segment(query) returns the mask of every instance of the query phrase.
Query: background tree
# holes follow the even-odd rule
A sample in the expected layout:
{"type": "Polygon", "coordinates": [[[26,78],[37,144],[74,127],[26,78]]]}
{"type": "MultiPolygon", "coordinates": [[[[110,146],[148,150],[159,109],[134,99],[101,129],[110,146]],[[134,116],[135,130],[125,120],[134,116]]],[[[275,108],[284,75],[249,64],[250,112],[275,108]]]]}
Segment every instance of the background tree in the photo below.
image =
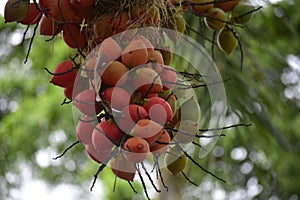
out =
{"type": "MultiPolygon", "coordinates": [[[[222,131],[227,136],[220,138],[214,150],[202,159],[198,159],[197,148],[193,156],[206,168],[225,179],[228,183],[223,183],[213,178],[189,163],[186,173],[199,186],[195,187],[180,177],[174,177],[175,187],[180,189],[180,197],[195,199],[216,199],[221,196],[228,199],[298,199],[300,194],[298,188],[300,178],[299,141],[298,129],[300,120],[299,112],[299,34],[300,14],[297,9],[300,5],[299,1],[289,0],[272,4],[267,1],[259,1],[264,8],[256,13],[250,24],[242,28],[236,28],[243,45],[244,55],[244,65],[243,70],[239,70],[240,60],[240,53],[237,49],[230,57],[225,56],[219,50],[215,49],[215,60],[224,79],[231,78],[225,85],[229,109],[227,116],[227,124],[252,123],[252,127],[241,127],[222,131]]],[[[76,139],[71,105],[60,105],[63,99],[62,90],[49,84],[50,75],[42,68],[46,67],[50,70],[63,59],[69,58],[72,53],[59,38],[46,43],[41,35],[35,38],[27,64],[23,64],[33,30],[30,28],[23,45],[21,45],[24,27],[16,24],[5,24],[1,17],[0,36],[1,47],[0,52],[1,65],[0,72],[0,156],[1,161],[0,176],[0,197],[7,200],[12,197],[12,191],[19,188],[26,180],[21,174],[27,168],[33,176],[46,181],[54,186],[59,183],[68,183],[80,186],[80,194],[84,197],[90,196],[89,187],[93,176],[98,166],[86,157],[83,146],[77,146],[59,161],[50,160],[76,139]]],[[[136,184],[140,194],[133,194],[126,182],[119,180],[117,184],[116,192],[112,193],[114,177],[107,168],[100,176],[107,200],[119,198],[126,199],[139,198],[143,195],[141,187],[136,184]]],[[[205,41],[205,47],[210,51],[210,43],[205,41]]]]}

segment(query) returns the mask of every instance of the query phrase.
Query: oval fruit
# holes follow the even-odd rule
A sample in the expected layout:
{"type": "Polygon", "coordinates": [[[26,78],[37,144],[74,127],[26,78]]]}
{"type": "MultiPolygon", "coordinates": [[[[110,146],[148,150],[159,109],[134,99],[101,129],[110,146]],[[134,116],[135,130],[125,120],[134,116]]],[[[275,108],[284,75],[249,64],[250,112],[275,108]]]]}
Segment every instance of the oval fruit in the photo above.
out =
{"type": "Polygon", "coordinates": [[[12,22],[21,20],[26,17],[29,12],[30,7],[29,6],[29,0],[8,0],[5,5],[4,12],[4,16],[5,22],[12,22]]]}
{"type": "Polygon", "coordinates": [[[124,151],[124,155],[127,160],[134,163],[138,163],[143,162],[146,158],[150,150],[149,147],[149,145],[146,140],[143,139],[139,137],[134,137],[127,139],[123,146],[124,151]]]}
{"type": "Polygon", "coordinates": [[[41,14],[37,9],[35,3],[30,3],[29,7],[29,11],[26,16],[22,19],[18,21],[20,23],[25,25],[29,25],[36,24],[37,22],[37,20],[41,14]]]}
{"type": "Polygon", "coordinates": [[[86,150],[87,153],[90,158],[96,162],[101,164],[104,163],[108,163],[111,153],[111,150],[110,149],[105,151],[99,152],[96,150],[92,144],[85,146],[86,150]]]}
{"type": "Polygon", "coordinates": [[[228,12],[232,11],[235,6],[239,4],[240,0],[230,0],[228,1],[220,1],[215,2],[215,6],[222,9],[223,11],[228,12]]]}
{"type": "Polygon", "coordinates": [[[172,147],[168,152],[165,157],[165,163],[167,167],[167,170],[174,176],[178,175],[179,173],[183,171],[187,164],[188,159],[185,154],[184,154],[177,149],[177,147],[172,147]]]}
{"type": "Polygon", "coordinates": [[[130,97],[127,91],[122,88],[118,87],[111,87],[104,89],[101,93],[101,98],[106,101],[110,103],[111,107],[116,109],[118,110],[122,110],[125,106],[129,105],[130,101],[130,97]]]}
{"type": "Polygon", "coordinates": [[[77,125],[76,128],[76,135],[79,142],[83,144],[88,145],[92,144],[92,136],[94,128],[97,124],[97,122],[98,122],[96,117],[84,116],[86,117],[81,118],[81,120],[79,120],[77,125]]]}
{"type": "Polygon", "coordinates": [[[218,33],[217,39],[217,43],[219,48],[224,52],[228,54],[228,55],[232,53],[232,52],[236,47],[238,45],[238,41],[234,34],[231,30],[224,28],[218,33]]]}
{"type": "Polygon", "coordinates": [[[148,52],[143,40],[139,39],[133,39],[124,50],[123,53],[121,60],[122,58],[122,63],[124,63],[127,67],[131,69],[132,68],[146,63],[148,58],[148,52]]]}
{"type": "Polygon", "coordinates": [[[67,87],[73,87],[77,74],[73,68],[74,64],[71,60],[65,60],[67,61],[63,61],[56,66],[51,79],[50,82],[51,83],[58,86],[66,88],[67,87]]]}
{"type": "Polygon", "coordinates": [[[106,85],[110,86],[114,86],[118,84],[118,85],[122,85],[127,81],[128,69],[124,64],[118,61],[113,61],[105,68],[104,72],[101,75],[102,82],[106,85]]]}
{"type": "Polygon", "coordinates": [[[86,35],[85,33],[78,24],[68,23],[67,23],[63,25],[63,39],[66,44],[71,48],[76,48],[80,49],[84,47],[85,46],[87,42],[86,39],[86,35]]]}
{"type": "Polygon", "coordinates": [[[231,14],[231,21],[235,23],[241,24],[245,24],[249,22],[252,18],[253,16],[253,12],[250,12],[254,10],[254,7],[252,5],[244,4],[238,4],[233,10],[231,14]]]}
{"type": "Polygon", "coordinates": [[[133,178],[134,180],[136,170],[135,165],[134,163],[130,162],[126,159],[125,159],[123,155],[118,155],[120,156],[115,157],[114,156],[110,162],[110,167],[112,171],[117,177],[127,181],[133,181],[133,178]]]}
{"type": "Polygon", "coordinates": [[[73,104],[80,112],[86,115],[90,116],[94,116],[98,114],[103,108],[101,104],[97,102],[96,101],[96,94],[94,90],[92,89],[88,89],[79,93],[75,98],[73,104]]]}
{"type": "Polygon", "coordinates": [[[62,24],[60,24],[53,19],[44,15],[43,15],[40,22],[40,34],[46,36],[53,36],[59,34],[62,30],[62,24]]]}
{"type": "Polygon", "coordinates": [[[151,153],[155,156],[159,156],[166,152],[168,148],[171,139],[169,133],[164,129],[162,129],[161,132],[160,136],[157,139],[151,146],[150,144],[150,149],[151,153]]]}
{"type": "Polygon", "coordinates": [[[197,5],[192,5],[192,9],[196,14],[201,15],[205,13],[210,9],[213,7],[214,7],[213,1],[209,0],[190,0],[190,3],[194,4],[192,3],[199,4],[197,5]]]}
{"type": "Polygon", "coordinates": [[[226,25],[226,21],[227,17],[225,12],[222,9],[218,8],[211,8],[205,15],[204,21],[207,27],[208,27],[213,30],[219,30],[225,26],[226,25]]]}

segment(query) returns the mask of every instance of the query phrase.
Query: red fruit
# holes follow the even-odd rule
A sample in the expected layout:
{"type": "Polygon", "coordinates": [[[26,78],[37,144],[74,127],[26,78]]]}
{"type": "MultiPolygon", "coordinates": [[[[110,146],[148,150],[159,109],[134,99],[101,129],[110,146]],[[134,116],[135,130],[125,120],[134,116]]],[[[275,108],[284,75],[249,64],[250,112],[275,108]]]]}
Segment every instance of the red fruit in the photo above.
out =
{"type": "Polygon", "coordinates": [[[143,119],[145,119],[148,115],[145,109],[141,106],[134,104],[130,104],[125,107],[124,108],[122,111],[124,115],[124,116],[117,119],[117,123],[120,128],[125,132],[127,133],[135,124],[138,120],[143,119]]]}
{"type": "Polygon", "coordinates": [[[51,17],[55,20],[59,22],[68,23],[66,22],[71,22],[75,20],[76,20],[76,14],[74,9],[70,3],[69,0],[40,0],[39,3],[40,7],[44,12],[45,15],[49,17],[51,17]]]}
{"type": "Polygon", "coordinates": [[[111,149],[115,144],[113,143],[119,143],[123,133],[122,132],[115,123],[111,121],[107,121],[103,120],[94,128],[92,135],[92,143],[97,151],[104,151],[108,149],[111,149]]]}
{"type": "Polygon", "coordinates": [[[128,68],[132,68],[146,63],[148,58],[148,52],[143,40],[139,39],[133,39],[124,50],[122,57],[122,61],[128,68]]]}
{"type": "Polygon", "coordinates": [[[72,5],[72,6],[76,7],[80,7],[84,8],[89,7],[94,5],[95,1],[96,0],[70,0],[70,2],[72,5]]]}
{"type": "Polygon", "coordinates": [[[76,129],[76,135],[79,142],[83,144],[88,145],[92,144],[92,135],[94,128],[98,122],[96,117],[85,116],[80,120],[78,122],[76,129]]]}
{"type": "Polygon", "coordinates": [[[81,29],[81,28],[78,24],[68,23],[63,25],[63,38],[66,44],[71,48],[77,48],[81,49],[82,48],[86,45],[87,41],[86,40],[86,36],[85,31],[81,29]]]}
{"type": "Polygon", "coordinates": [[[37,22],[37,20],[41,13],[38,11],[34,3],[30,3],[29,7],[29,11],[25,18],[22,18],[24,19],[17,21],[20,23],[25,25],[29,25],[36,24],[37,22]]]}
{"type": "Polygon", "coordinates": [[[66,88],[67,87],[73,87],[77,75],[73,67],[74,65],[72,61],[70,60],[65,60],[67,61],[63,61],[56,66],[54,72],[54,74],[51,79],[50,82],[51,83],[58,86],[66,88]]]}
{"type": "Polygon", "coordinates": [[[135,174],[136,170],[135,165],[134,163],[130,162],[127,160],[121,155],[122,156],[114,157],[110,162],[110,167],[113,173],[118,177],[124,180],[129,181],[133,181],[135,174]]]}
{"type": "Polygon", "coordinates": [[[89,116],[94,116],[98,114],[102,110],[102,106],[100,103],[96,102],[96,94],[94,90],[92,89],[88,89],[79,93],[75,98],[73,103],[76,108],[82,113],[89,116]]]}
{"type": "Polygon", "coordinates": [[[99,54],[102,54],[106,56],[105,62],[106,61],[108,62],[116,60],[122,55],[122,51],[120,46],[119,45],[113,38],[109,37],[104,40],[103,41],[100,46],[99,49],[99,54]]]}
{"type": "Polygon", "coordinates": [[[128,140],[124,143],[123,148],[126,152],[124,152],[124,155],[127,160],[131,162],[136,163],[143,162],[146,158],[150,150],[149,149],[149,145],[146,140],[143,139],[139,137],[133,137],[128,139],[126,139],[128,140]]]}
{"type": "Polygon", "coordinates": [[[149,145],[153,144],[157,139],[160,135],[163,128],[161,125],[151,120],[147,119],[140,119],[135,125],[130,132],[130,135],[143,138],[144,139],[149,143],[149,145]]]}
{"type": "Polygon", "coordinates": [[[160,77],[163,85],[163,89],[166,90],[168,90],[172,88],[176,85],[177,77],[176,71],[172,68],[170,66],[164,65],[162,66],[162,70],[159,74],[160,77]]]}
{"type": "Polygon", "coordinates": [[[138,68],[134,71],[133,80],[134,88],[141,92],[141,93],[145,95],[151,93],[157,93],[162,92],[162,83],[160,78],[158,74],[152,69],[144,67],[140,67],[142,68],[138,68]]]}
{"type": "Polygon", "coordinates": [[[155,142],[150,146],[150,150],[155,156],[159,156],[166,152],[168,148],[168,146],[170,142],[170,136],[168,132],[164,129],[162,129],[161,132],[161,134],[155,142]]]}
{"type": "Polygon", "coordinates": [[[88,85],[87,78],[80,76],[78,76],[75,80],[74,85],[72,87],[68,87],[64,88],[64,93],[65,97],[71,100],[72,100],[81,92],[86,89],[88,89],[88,85]]]}
{"type": "Polygon", "coordinates": [[[158,97],[152,97],[147,100],[146,101],[144,105],[145,110],[147,111],[150,119],[160,124],[164,124],[172,120],[173,114],[172,109],[168,102],[162,98],[158,97]]]}
{"type": "Polygon", "coordinates": [[[111,149],[104,151],[99,152],[95,149],[93,145],[91,145],[93,144],[89,145],[84,146],[86,147],[86,151],[89,157],[93,160],[98,163],[106,163],[104,164],[108,163],[110,157],[111,151],[111,149]]]}
{"type": "Polygon", "coordinates": [[[49,36],[53,36],[58,34],[62,31],[62,27],[64,27],[53,19],[44,15],[45,16],[42,16],[40,23],[40,34],[42,35],[49,36]]]}
{"type": "Polygon", "coordinates": [[[114,108],[118,110],[122,110],[125,106],[129,105],[130,99],[130,97],[127,91],[119,87],[110,87],[101,92],[101,98],[106,101],[110,103],[112,108],[114,108]]]}
{"type": "Polygon", "coordinates": [[[112,61],[105,69],[103,73],[101,74],[101,78],[104,84],[109,86],[122,85],[127,81],[128,72],[128,68],[122,63],[117,61],[112,61]]]}

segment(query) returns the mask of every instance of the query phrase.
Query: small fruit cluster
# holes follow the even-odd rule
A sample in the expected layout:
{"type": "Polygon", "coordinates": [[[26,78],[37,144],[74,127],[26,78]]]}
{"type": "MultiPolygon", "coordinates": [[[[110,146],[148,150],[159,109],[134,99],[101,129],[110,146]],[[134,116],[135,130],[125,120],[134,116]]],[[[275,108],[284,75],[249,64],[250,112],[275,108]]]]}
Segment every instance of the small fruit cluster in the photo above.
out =
{"type": "Polygon", "coordinates": [[[194,14],[204,19],[205,25],[210,29],[214,31],[218,31],[217,40],[218,47],[225,53],[230,54],[236,47],[238,43],[238,37],[232,27],[247,24],[251,19],[255,8],[249,4],[243,3],[239,0],[218,0],[214,1],[208,0],[174,0],[174,5],[179,5],[182,9],[186,11],[190,8],[193,13],[194,14]]]}

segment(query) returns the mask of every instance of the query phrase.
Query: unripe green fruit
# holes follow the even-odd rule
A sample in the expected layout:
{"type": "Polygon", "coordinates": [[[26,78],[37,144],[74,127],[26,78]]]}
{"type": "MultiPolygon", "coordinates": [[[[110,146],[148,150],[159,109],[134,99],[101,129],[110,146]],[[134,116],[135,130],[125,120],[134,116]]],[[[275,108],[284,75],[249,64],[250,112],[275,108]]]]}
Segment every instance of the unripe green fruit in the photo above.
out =
{"type": "Polygon", "coordinates": [[[248,13],[251,12],[254,8],[254,7],[250,5],[246,4],[238,4],[233,10],[231,14],[231,21],[235,23],[242,24],[248,23],[252,18],[253,16],[253,11],[252,13],[248,13]]]}
{"type": "Polygon", "coordinates": [[[30,3],[29,0],[8,0],[5,6],[4,14],[5,22],[10,22],[22,20],[25,16],[26,17],[29,12],[29,8],[30,3]]]}
{"type": "Polygon", "coordinates": [[[204,20],[206,26],[213,30],[219,30],[225,26],[226,25],[226,21],[227,17],[225,12],[222,9],[218,8],[211,8],[206,14],[204,20]]]}
{"type": "Polygon", "coordinates": [[[168,152],[165,157],[165,163],[167,167],[167,169],[171,174],[175,176],[179,174],[179,173],[183,171],[187,164],[188,159],[185,154],[182,154],[176,147],[172,147],[168,152]]]}
{"type": "Polygon", "coordinates": [[[227,53],[229,55],[236,47],[238,43],[238,42],[237,38],[234,35],[234,33],[226,28],[223,28],[219,33],[217,37],[217,43],[219,47],[222,51],[227,53]]]}

